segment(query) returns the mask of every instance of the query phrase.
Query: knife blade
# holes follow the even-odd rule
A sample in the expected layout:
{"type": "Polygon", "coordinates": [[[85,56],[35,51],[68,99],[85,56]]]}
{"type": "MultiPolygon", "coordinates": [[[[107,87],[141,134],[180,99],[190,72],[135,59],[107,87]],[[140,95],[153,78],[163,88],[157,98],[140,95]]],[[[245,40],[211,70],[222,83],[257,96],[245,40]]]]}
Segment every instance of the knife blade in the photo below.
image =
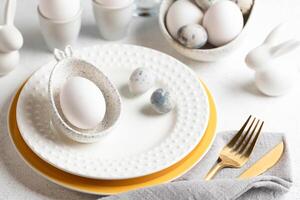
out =
{"type": "Polygon", "coordinates": [[[254,164],[242,173],[238,178],[241,179],[245,179],[257,176],[263,173],[274,166],[280,159],[283,153],[284,149],[284,143],[282,142],[277,145],[254,164]]]}

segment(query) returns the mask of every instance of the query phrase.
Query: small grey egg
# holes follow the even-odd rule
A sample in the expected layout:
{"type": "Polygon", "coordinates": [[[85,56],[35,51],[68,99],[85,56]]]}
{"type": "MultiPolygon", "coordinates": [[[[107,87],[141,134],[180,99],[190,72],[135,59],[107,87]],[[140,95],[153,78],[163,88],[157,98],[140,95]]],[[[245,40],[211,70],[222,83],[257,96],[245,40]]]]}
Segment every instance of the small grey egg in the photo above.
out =
{"type": "Polygon", "coordinates": [[[145,92],[155,85],[156,77],[153,71],[149,68],[145,68],[141,67],[142,68],[136,68],[138,69],[134,70],[130,77],[129,82],[129,89],[131,93],[136,94],[141,94],[145,92]]]}
{"type": "Polygon", "coordinates": [[[152,93],[151,98],[151,104],[154,110],[159,113],[162,114],[170,112],[173,109],[174,105],[173,101],[171,97],[170,92],[165,89],[161,88],[159,88],[152,93]]]}
{"type": "Polygon", "coordinates": [[[178,41],[184,46],[188,48],[200,48],[206,44],[208,39],[208,35],[207,32],[204,27],[198,24],[191,24],[189,25],[183,26],[183,27],[179,29],[177,36],[178,41]]]}
{"type": "Polygon", "coordinates": [[[204,11],[205,11],[211,6],[215,3],[221,0],[195,0],[196,4],[204,11]]]}

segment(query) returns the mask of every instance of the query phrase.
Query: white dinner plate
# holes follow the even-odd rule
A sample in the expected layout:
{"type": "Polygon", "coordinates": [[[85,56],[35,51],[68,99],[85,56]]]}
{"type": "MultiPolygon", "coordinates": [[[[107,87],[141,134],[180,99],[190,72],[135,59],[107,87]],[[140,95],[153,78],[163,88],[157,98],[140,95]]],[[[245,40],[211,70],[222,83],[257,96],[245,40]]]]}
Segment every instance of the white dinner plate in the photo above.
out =
{"type": "Polygon", "coordinates": [[[105,45],[86,48],[74,52],[75,56],[96,64],[111,80],[118,88],[122,98],[123,107],[121,119],[117,127],[97,143],[89,144],[83,144],[75,142],[52,130],[47,87],[50,71],[54,67],[55,61],[43,66],[29,79],[21,93],[17,106],[17,122],[22,136],[27,145],[42,159],[60,169],[73,174],[85,177],[99,179],[128,179],[148,175],[162,170],[178,162],[191,152],[199,142],[207,127],[209,116],[209,105],[207,95],[204,88],[199,82],[199,78],[186,66],[172,57],[151,49],[130,45],[105,45]],[[130,74],[136,67],[149,67],[154,71],[158,79],[157,85],[145,94],[133,97],[129,94],[127,85],[130,74]],[[174,95],[176,104],[175,109],[166,115],[158,115],[151,109],[149,101],[152,91],[159,87],[165,87],[174,95]]]}

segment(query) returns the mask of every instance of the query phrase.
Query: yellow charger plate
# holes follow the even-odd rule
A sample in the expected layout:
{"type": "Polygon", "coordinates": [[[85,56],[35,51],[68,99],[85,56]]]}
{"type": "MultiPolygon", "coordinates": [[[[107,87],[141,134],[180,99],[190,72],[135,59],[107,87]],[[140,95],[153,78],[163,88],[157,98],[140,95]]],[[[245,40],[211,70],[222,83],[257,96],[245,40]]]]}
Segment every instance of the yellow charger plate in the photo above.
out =
{"type": "Polygon", "coordinates": [[[217,122],[217,116],[215,104],[211,94],[206,86],[204,85],[208,96],[210,108],[210,117],[206,131],[201,140],[194,150],[182,160],[175,164],[159,172],[145,176],[137,178],[109,181],[111,180],[99,180],[81,177],[67,173],[54,167],[40,158],[27,146],[20,133],[17,125],[16,116],[16,106],[22,87],[18,91],[12,101],[9,112],[8,119],[8,125],[11,139],[20,155],[31,168],[49,180],[70,189],[82,192],[94,194],[115,194],[132,190],[164,183],[171,181],[181,176],[193,167],[206,153],[209,149],[215,137],[215,133],[217,122]]]}

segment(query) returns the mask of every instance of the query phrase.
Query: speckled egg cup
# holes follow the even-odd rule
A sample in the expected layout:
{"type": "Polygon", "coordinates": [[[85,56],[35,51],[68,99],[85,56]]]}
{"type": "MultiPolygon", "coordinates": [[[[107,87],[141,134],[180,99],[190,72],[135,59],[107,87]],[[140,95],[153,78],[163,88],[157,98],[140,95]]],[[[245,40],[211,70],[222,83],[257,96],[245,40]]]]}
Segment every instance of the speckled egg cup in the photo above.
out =
{"type": "Polygon", "coordinates": [[[245,23],[242,31],[235,39],[228,43],[222,46],[218,47],[214,47],[209,45],[204,48],[196,49],[187,48],[182,45],[172,37],[167,29],[165,21],[166,15],[170,7],[174,2],[176,0],[163,0],[160,8],[159,15],[159,25],[161,30],[164,37],[175,50],[179,53],[188,58],[199,61],[211,62],[220,60],[230,55],[235,51],[239,49],[249,34],[251,26],[250,23],[252,20],[254,14],[253,13],[256,9],[257,0],[255,0],[251,9],[249,16],[244,16],[245,23]]]}
{"type": "Polygon", "coordinates": [[[72,56],[62,56],[57,54],[55,55],[58,62],[53,69],[49,79],[48,92],[52,114],[51,124],[55,131],[63,134],[69,138],[78,142],[85,143],[91,143],[97,141],[112,130],[120,119],[122,105],[121,102],[121,98],[116,88],[105,74],[104,74],[94,65],[84,60],[76,58],[72,56]],[[73,125],[65,118],[60,105],[60,99],[59,97],[61,89],[66,80],[75,76],[86,78],[96,84],[103,94],[106,104],[106,112],[102,121],[93,129],[81,129],[73,125]]]}

